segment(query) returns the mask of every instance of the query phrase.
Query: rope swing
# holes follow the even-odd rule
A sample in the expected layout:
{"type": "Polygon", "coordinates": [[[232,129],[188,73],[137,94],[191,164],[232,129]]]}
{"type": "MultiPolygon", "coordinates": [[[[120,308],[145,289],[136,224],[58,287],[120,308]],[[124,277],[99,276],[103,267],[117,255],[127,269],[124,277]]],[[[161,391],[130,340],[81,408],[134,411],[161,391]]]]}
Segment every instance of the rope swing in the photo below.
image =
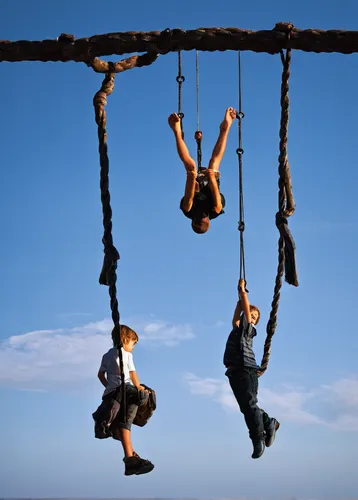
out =
{"type": "Polygon", "coordinates": [[[184,83],[185,79],[185,78],[182,74],[181,53],[179,50],[178,55],[178,74],[176,78],[176,80],[178,84],[178,116],[180,120],[180,124],[182,135],[183,140],[184,138],[184,133],[183,122],[184,114],[182,110],[182,84],[184,83]]]}
{"type": "Polygon", "coordinates": [[[245,116],[242,110],[242,89],[241,66],[241,55],[239,50],[238,55],[238,70],[239,92],[238,99],[239,105],[239,109],[237,113],[238,125],[238,140],[239,146],[236,151],[238,157],[239,173],[239,218],[238,229],[240,233],[240,279],[244,279],[246,284],[245,256],[244,251],[244,232],[245,228],[244,215],[244,207],[243,184],[243,163],[242,158],[244,151],[242,145],[242,120],[245,116]]]}
{"type": "MultiPolygon", "coordinates": [[[[286,49],[286,55],[282,49],[280,53],[283,66],[281,89],[281,110],[279,156],[279,176],[278,211],[276,215],[276,225],[279,231],[280,235],[278,243],[278,265],[270,316],[266,328],[266,338],[264,346],[264,351],[259,372],[259,377],[266,371],[271,353],[271,342],[277,326],[277,316],[283,275],[285,271],[285,279],[287,283],[294,286],[298,286],[298,281],[295,256],[295,243],[288,227],[288,217],[294,213],[295,208],[291,182],[290,168],[288,160],[287,144],[288,140],[289,108],[289,83],[291,56],[291,49],[286,49]]],[[[287,37],[289,41],[291,29],[287,33],[287,37]]]]}
{"type": "Polygon", "coordinates": [[[199,91],[199,53],[200,52],[196,51],[196,103],[197,125],[197,129],[194,136],[197,144],[197,163],[198,173],[200,173],[202,166],[202,147],[201,149],[202,137],[203,135],[200,129],[200,114],[199,91]]]}
{"type": "Polygon", "coordinates": [[[119,253],[113,243],[112,228],[112,210],[110,202],[109,181],[109,164],[107,140],[106,119],[106,114],[105,107],[107,103],[107,98],[112,92],[114,88],[114,80],[115,76],[113,63],[109,63],[109,71],[106,75],[102,83],[101,88],[94,96],[93,103],[95,110],[95,119],[98,126],[99,151],[100,161],[100,186],[102,207],[104,232],[102,240],[104,247],[104,259],[99,281],[101,285],[109,286],[110,304],[114,326],[112,333],[113,344],[118,350],[122,392],[121,393],[121,403],[123,407],[124,423],[126,419],[125,377],[124,373],[122,351],[122,344],[120,334],[120,316],[118,305],[116,284],[117,278],[117,262],[120,258],[119,253]]]}

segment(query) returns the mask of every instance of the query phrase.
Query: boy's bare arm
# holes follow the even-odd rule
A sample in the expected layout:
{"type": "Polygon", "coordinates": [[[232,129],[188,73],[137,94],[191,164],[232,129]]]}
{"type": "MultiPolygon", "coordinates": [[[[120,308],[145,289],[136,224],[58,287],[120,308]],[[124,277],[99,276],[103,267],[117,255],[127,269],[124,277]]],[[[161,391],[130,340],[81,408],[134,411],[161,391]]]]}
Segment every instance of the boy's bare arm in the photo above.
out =
{"type": "Polygon", "coordinates": [[[251,323],[251,320],[250,305],[246,290],[245,289],[245,280],[241,279],[239,281],[239,292],[240,300],[244,314],[248,323],[251,323]]]}
{"type": "Polygon", "coordinates": [[[213,199],[213,211],[217,213],[218,215],[222,210],[222,202],[220,193],[217,181],[215,175],[215,171],[212,169],[208,169],[206,174],[208,178],[209,184],[213,199]]]}
{"type": "Polygon", "coordinates": [[[188,171],[187,174],[187,178],[185,187],[185,191],[183,203],[183,207],[184,211],[188,212],[191,210],[194,198],[195,193],[196,179],[196,171],[188,171]]]}
{"type": "Polygon", "coordinates": [[[105,373],[106,372],[104,372],[100,370],[98,372],[98,377],[100,381],[104,387],[107,387],[108,383],[105,373]]]}
{"type": "Polygon", "coordinates": [[[145,388],[141,385],[136,371],[131,371],[129,372],[130,378],[132,382],[138,389],[145,390],[145,388]]]}
{"type": "Polygon", "coordinates": [[[235,326],[239,326],[240,322],[240,318],[242,311],[242,305],[240,300],[239,300],[236,305],[232,321],[232,327],[235,328],[235,326]]]}

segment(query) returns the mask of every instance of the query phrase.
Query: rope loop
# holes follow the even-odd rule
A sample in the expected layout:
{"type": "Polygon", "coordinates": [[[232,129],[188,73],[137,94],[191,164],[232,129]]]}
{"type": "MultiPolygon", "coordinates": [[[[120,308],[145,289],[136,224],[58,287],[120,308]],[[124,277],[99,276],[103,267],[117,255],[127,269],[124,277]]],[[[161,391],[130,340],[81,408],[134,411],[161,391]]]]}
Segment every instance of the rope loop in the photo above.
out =
{"type": "MultiPolygon", "coordinates": [[[[113,243],[112,228],[112,210],[110,201],[109,182],[109,164],[107,140],[106,119],[106,114],[105,107],[107,103],[107,98],[112,92],[114,88],[114,80],[113,63],[108,63],[108,67],[113,71],[106,74],[100,89],[95,95],[93,99],[93,103],[95,111],[95,118],[98,129],[100,168],[100,187],[102,207],[104,233],[102,239],[104,247],[104,255],[103,264],[99,280],[100,284],[105,285],[109,287],[110,304],[114,326],[112,333],[112,337],[114,345],[118,350],[119,361],[121,376],[121,382],[123,389],[125,386],[125,380],[122,353],[121,349],[122,345],[120,337],[120,315],[118,305],[116,284],[117,280],[117,262],[120,257],[119,253],[113,243]]],[[[125,391],[121,391],[123,392],[122,402],[124,410],[124,419],[126,422],[126,410],[125,391]]]]}
{"type": "Polygon", "coordinates": [[[241,55],[239,50],[238,53],[238,110],[236,114],[238,121],[238,148],[235,150],[238,157],[238,166],[239,188],[239,217],[238,230],[240,233],[240,250],[239,254],[240,264],[240,268],[239,277],[245,279],[245,283],[246,281],[245,255],[244,244],[244,232],[245,228],[244,215],[244,205],[243,182],[243,166],[242,157],[244,153],[244,150],[242,146],[242,120],[245,116],[242,110],[242,87],[241,64],[241,55]]]}
{"type": "Polygon", "coordinates": [[[181,51],[178,51],[178,76],[177,74],[176,80],[178,84],[178,116],[180,120],[180,124],[182,136],[183,140],[184,138],[184,131],[183,122],[184,114],[182,111],[182,84],[184,83],[185,79],[185,78],[182,74],[181,55],[181,51]]]}

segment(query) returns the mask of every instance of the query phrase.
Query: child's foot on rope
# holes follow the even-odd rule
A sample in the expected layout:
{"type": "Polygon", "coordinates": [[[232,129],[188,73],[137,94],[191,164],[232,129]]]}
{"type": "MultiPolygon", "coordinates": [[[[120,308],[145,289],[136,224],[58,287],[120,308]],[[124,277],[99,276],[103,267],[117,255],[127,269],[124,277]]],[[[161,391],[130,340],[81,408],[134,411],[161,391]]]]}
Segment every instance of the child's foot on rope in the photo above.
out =
{"type": "Polygon", "coordinates": [[[169,116],[168,121],[169,125],[173,132],[179,132],[181,133],[180,123],[180,119],[177,113],[173,113],[169,116]]]}
{"type": "Polygon", "coordinates": [[[252,441],[254,450],[253,448],[252,458],[255,459],[260,458],[263,454],[265,450],[265,442],[264,438],[259,438],[252,441]]]}
{"type": "Polygon", "coordinates": [[[236,118],[236,111],[234,108],[230,107],[226,110],[224,119],[221,124],[220,127],[221,130],[227,130],[231,127],[233,122],[236,118]]]}
{"type": "Polygon", "coordinates": [[[280,426],[280,424],[275,418],[271,418],[269,424],[265,428],[266,434],[265,443],[267,447],[270,447],[273,443],[275,439],[275,435],[280,426]]]}
{"type": "Polygon", "coordinates": [[[148,460],[142,458],[135,452],[133,452],[133,456],[129,457],[125,457],[123,460],[125,464],[125,476],[134,475],[138,475],[145,474],[150,472],[154,469],[154,465],[148,460]]]}

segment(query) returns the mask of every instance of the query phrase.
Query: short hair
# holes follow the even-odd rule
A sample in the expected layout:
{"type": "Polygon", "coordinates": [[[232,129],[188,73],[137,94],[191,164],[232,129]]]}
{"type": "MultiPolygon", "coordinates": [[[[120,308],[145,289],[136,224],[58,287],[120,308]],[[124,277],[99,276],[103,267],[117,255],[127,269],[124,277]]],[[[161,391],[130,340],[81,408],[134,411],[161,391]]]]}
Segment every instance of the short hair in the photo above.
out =
{"type": "Polygon", "coordinates": [[[202,234],[206,233],[209,228],[210,224],[210,219],[207,217],[202,219],[196,220],[192,220],[192,224],[191,224],[193,231],[197,233],[198,234],[202,234]]]}
{"type": "Polygon", "coordinates": [[[126,325],[120,325],[119,328],[115,327],[112,331],[112,336],[113,344],[116,348],[116,345],[117,347],[121,341],[122,345],[129,343],[130,341],[134,341],[136,344],[139,340],[139,338],[137,333],[132,329],[126,325]],[[120,342],[119,341],[119,336],[118,334],[120,330],[120,342]]]}
{"type": "Polygon", "coordinates": [[[258,318],[256,324],[256,326],[259,322],[260,318],[260,311],[257,306],[250,304],[250,312],[252,311],[256,311],[258,314],[258,318]]]}

